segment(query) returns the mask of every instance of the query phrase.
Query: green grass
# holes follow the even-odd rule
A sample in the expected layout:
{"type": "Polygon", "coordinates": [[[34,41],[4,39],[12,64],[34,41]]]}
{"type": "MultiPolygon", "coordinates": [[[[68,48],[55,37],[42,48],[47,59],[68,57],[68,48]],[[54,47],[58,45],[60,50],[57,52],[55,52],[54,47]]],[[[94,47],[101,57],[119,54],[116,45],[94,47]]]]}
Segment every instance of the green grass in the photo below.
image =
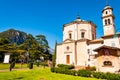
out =
{"type": "MultiPolygon", "coordinates": [[[[9,69],[9,66],[11,65],[7,64],[0,63],[0,70],[9,69]]],[[[18,64],[15,64],[15,69],[20,68],[21,68],[20,64],[16,63],[18,64]]],[[[23,64],[22,67],[23,68],[27,68],[27,64],[23,64]]]]}
{"type": "Polygon", "coordinates": [[[96,80],[98,79],[92,78],[87,78],[75,76],[68,75],[62,74],[52,73],[49,68],[34,68],[36,69],[28,70],[14,70],[10,72],[9,71],[5,72],[0,72],[0,80],[96,80]]]}

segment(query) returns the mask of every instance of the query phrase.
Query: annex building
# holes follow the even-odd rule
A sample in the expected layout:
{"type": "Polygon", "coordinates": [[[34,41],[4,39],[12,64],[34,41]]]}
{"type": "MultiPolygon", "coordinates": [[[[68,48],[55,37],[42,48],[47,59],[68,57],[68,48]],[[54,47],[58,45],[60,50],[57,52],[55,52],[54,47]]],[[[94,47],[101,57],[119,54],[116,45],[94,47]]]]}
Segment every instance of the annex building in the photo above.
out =
{"type": "Polygon", "coordinates": [[[115,25],[114,20],[115,18],[113,14],[113,8],[110,6],[106,5],[102,11],[102,15],[103,27],[104,34],[101,38],[97,39],[96,38],[96,26],[93,22],[85,20],[81,20],[79,16],[77,16],[77,19],[69,23],[64,25],[63,28],[63,42],[59,44],[57,44],[56,62],[56,64],[66,64],[70,65],[71,64],[75,66],[77,68],[84,68],[88,66],[95,66],[97,70],[97,71],[106,72],[114,72],[120,70],[120,33],[116,33],[115,29],[115,25]]]}

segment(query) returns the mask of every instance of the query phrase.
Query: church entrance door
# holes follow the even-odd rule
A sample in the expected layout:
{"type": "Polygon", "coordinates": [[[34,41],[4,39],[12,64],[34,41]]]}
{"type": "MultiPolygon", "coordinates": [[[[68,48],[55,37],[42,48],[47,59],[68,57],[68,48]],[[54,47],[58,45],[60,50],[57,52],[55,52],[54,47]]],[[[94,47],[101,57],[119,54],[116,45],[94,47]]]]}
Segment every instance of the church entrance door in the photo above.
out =
{"type": "Polygon", "coordinates": [[[66,63],[69,64],[70,64],[70,55],[66,55],[66,63]]]}

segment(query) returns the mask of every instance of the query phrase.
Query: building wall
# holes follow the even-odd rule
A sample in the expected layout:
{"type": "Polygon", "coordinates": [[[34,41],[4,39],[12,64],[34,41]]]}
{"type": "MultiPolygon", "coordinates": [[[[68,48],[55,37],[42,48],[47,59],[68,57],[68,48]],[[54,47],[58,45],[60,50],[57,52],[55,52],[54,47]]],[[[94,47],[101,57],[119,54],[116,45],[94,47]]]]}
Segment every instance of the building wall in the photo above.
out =
{"type": "Polygon", "coordinates": [[[87,60],[87,54],[88,56],[87,51],[86,47],[87,47],[86,41],[81,41],[83,42],[77,42],[77,66],[86,66],[87,60]]]}
{"type": "Polygon", "coordinates": [[[81,32],[85,32],[85,38],[91,40],[93,40],[93,37],[92,37],[94,33],[94,40],[96,37],[96,29],[93,25],[89,24],[78,24],[78,36],[77,36],[79,41],[79,39],[83,39],[81,37],[81,32]]]}
{"type": "Polygon", "coordinates": [[[63,34],[63,41],[67,39],[69,39],[69,34],[70,32],[72,34],[72,38],[70,39],[77,40],[81,39],[81,32],[85,32],[85,37],[84,38],[91,40],[93,40],[93,35],[95,40],[96,36],[96,27],[95,26],[91,24],[86,22],[87,23],[84,23],[80,22],[82,23],[77,24],[79,23],[75,23],[64,27],[63,34]]]}
{"type": "Polygon", "coordinates": [[[87,47],[87,49],[89,49],[90,58],[89,65],[92,66],[96,66],[96,57],[95,56],[99,53],[94,51],[93,50],[103,45],[102,43],[92,43],[94,44],[89,44],[87,47]]]}
{"type": "Polygon", "coordinates": [[[70,57],[70,64],[74,64],[75,62],[75,54],[74,56],[75,52],[75,43],[73,42],[69,43],[63,43],[62,45],[58,45],[57,48],[57,56],[56,54],[57,59],[56,60],[57,64],[67,64],[66,61],[66,56],[69,55],[70,57]],[[66,48],[69,47],[69,49],[66,48]]]}
{"type": "Polygon", "coordinates": [[[104,45],[116,47],[120,48],[120,45],[119,38],[117,37],[113,38],[104,39],[104,45]]]}
{"type": "Polygon", "coordinates": [[[75,40],[76,40],[76,35],[75,37],[76,31],[76,24],[74,24],[64,27],[63,36],[63,41],[67,39],[69,39],[69,33],[72,33],[72,39],[75,40]]]}
{"type": "Polygon", "coordinates": [[[120,68],[120,66],[119,61],[120,63],[119,59],[120,60],[118,56],[117,55],[117,51],[113,50],[108,50],[113,54],[111,55],[104,55],[103,56],[102,51],[97,52],[99,53],[97,60],[97,65],[96,63],[97,71],[106,72],[114,72],[119,70],[120,68]],[[104,61],[111,61],[112,62],[112,66],[104,66],[103,62],[104,64],[104,61]]]}
{"type": "Polygon", "coordinates": [[[115,29],[113,25],[108,25],[103,27],[104,29],[104,35],[108,35],[113,34],[115,33],[115,29]]]}

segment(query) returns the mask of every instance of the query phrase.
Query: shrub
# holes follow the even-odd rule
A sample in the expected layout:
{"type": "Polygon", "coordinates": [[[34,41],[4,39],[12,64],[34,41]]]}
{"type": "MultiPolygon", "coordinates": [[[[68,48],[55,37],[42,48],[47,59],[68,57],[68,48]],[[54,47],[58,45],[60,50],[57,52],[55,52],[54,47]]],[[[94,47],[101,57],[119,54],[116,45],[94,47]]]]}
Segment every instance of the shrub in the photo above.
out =
{"type": "Polygon", "coordinates": [[[33,62],[30,62],[29,65],[29,69],[33,69],[33,62]]]}
{"type": "Polygon", "coordinates": [[[69,65],[61,64],[56,65],[60,68],[71,69],[75,68],[74,67],[74,65],[69,65]]]}
{"type": "Polygon", "coordinates": [[[94,72],[93,74],[93,78],[94,77],[98,79],[102,79],[111,80],[120,80],[120,75],[119,74],[107,73],[98,72],[94,72]]]}
{"type": "Polygon", "coordinates": [[[79,70],[77,73],[78,76],[87,77],[91,77],[92,72],[87,70],[81,69],[83,70],[79,70]]]}
{"type": "Polygon", "coordinates": [[[77,73],[77,71],[68,69],[62,68],[58,68],[52,67],[51,70],[51,72],[54,72],[63,74],[74,75],[74,77],[77,73]]]}
{"type": "Polygon", "coordinates": [[[78,71],[66,69],[65,74],[76,76],[77,72],[78,71]]]}
{"type": "Polygon", "coordinates": [[[50,71],[51,69],[51,72],[55,72],[55,67],[51,67],[50,71]]]}
{"type": "Polygon", "coordinates": [[[99,72],[93,72],[92,76],[93,74],[93,78],[94,77],[98,79],[105,79],[105,73],[99,72]]]}
{"type": "Polygon", "coordinates": [[[120,80],[120,75],[119,74],[107,73],[106,72],[106,76],[105,79],[110,80],[120,80]]]}
{"type": "Polygon", "coordinates": [[[15,66],[15,61],[13,61],[10,65],[11,68],[14,68],[15,66]]]}
{"type": "Polygon", "coordinates": [[[37,67],[39,67],[39,62],[36,62],[37,67]]]}
{"type": "Polygon", "coordinates": [[[39,65],[43,66],[47,66],[49,65],[45,62],[40,62],[39,65]]]}
{"type": "Polygon", "coordinates": [[[94,66],[92,66],[92,68],[91,66],[89,70],[92,71],[96,71],[96,67],[94,66]]]}
{"type": "Polygon", "coordinates": [[[10,67],[9,68],[11,72],[12,68],[16,67],[15,66],[15,61],[14,61],[10,63],[10,67]]]}

